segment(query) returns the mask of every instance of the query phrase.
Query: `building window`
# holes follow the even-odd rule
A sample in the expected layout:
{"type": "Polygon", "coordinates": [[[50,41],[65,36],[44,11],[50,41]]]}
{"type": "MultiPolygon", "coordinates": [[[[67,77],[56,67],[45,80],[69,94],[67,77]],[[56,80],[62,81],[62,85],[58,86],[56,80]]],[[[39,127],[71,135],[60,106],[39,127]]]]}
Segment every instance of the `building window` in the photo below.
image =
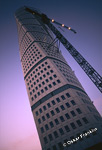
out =
{"type": "Polygon", "coordinates": [[[69,93],[66,93],[66,95],[68,98],[71,97],[69,93]]]}
{"type": "Polygon", "coordinates": [[[44,64],[42,64],[42,67],[44,67],[44,64]]]}
{"type": "Polygon", "coordinates": [[[47,92],[48,89],[46,85],[45,89],[47,92]]]}
{"type": "Polygon", "coordinates": [[[42,120],[45,121],[45,117],[43,116],[42,115],[42,120]]]}
{"type": "Polygon", "coordinates": [[[54,106],[56,104],[54,100],[51,101],[54,106]]]}
{"type": "Polygon", "coordinates": [[[39,114],[37,110],[36,112],[36,116],[40,115],[39,114]]]}
{"type": "Polygon", "coordinates": [[[41,123],[41,121],[39,117],[38,122],[40,125],[41,123]]]}
{"type": "Polygon", "coordinates": [[[44,93],[44,91],[45,90],[41,89],[41,93],[44,93]]]}
{"type": "Polygon", "coordinates": [[[57,119],[54,120],[57,126],[59,123],[58,119],[57,119]]]}
{"type": "Polygon", "coordinates": [[[54,78],[50,77],[48,78],[51,80],[54,78]]]}
{"type": "Polygon", "coordinates": [[[66,126],[64,126],[65,129],[68,133],[70,130],[68,126],[67,124],[66,126]]]}
{"type": "Polygon", "coordinates": [[[76,129],[76,127],[74,123],[72,123],[70,124],[73,129],[76,129]]]}
{"type": "Polygon", "coordinates": [[[42,80],[42,77],[40,77],[40,80],[42,80]]]}
{"type": "Polygon", "coordinates": [[[37,98],[37,95],[35,93],[34,97],[37,98]]]}
{"type": "Polygon", "coordinates": [[[37,75],[35,75],[35,78],[37,78],[37,75]]]}
{"type": "Polygon", "coordinates": [[[51,118],[50,117],[49,113],[46,114],[47,118],[51,118]]]}
{"type": "Polygon", "coordinates": [[[40,84],[37,86],[41,87],[41,84],[40,84]]]}
{"type": "Polygon", "coordinates": [[[62,105],[60,106],[62,110],[65,110],[65,107],[62,105]]]}
{"type": "Polygon", "coordinates": [[[58,114],[60,112],[59,108],[57,108],[55,109],[58,114]]]}
{"type": "Polygon", "coordinates": [[[58,79],[57,82],[60,83],[62,82],[58,79]]]}
{"type": "Polygon", "coordinates": [[[48,69],[44,68],[45,71],[48,69]]]}
{"type": "Polygon", "coordinates": [[[45,74],[49,75],[49,72],[48,72],[45,74]]]}
{"type": "Polygon", "coordinates": [[[32,87],[33,87],[32,83],[31,86],[32,87]]]}
{"type": "Polygon", "coordinates": [[[53,139],[52,134],[49,134],[48,136],[50,141],[54,140],[53,139]]]}
{"type": "Polygon", "coordinates": [[[82,120],[83,120],[85,124],[89,123],[87,119],[85,118],[87,117],[83,117],[82,120]]]}
{"type": "Polygon", "coordinates": [[[47,109],[46,106],[43,106],[43,109],[46,110],[47,109]]]}
{"type": "Polygon", "coordinates": [[[52,117],[53,116],[55,115],[55,114],[53,110],[51,112],[52,117]]]}
{"type": "Polygon", "coordinates": [[[80,115],[82,112],[78,107],[76,110],[80,115]]]}
{"type": "Polygon", "coordinates": [[[41,127],[41,133],[44,133],[44,129],[45,128],[41,127]]]}
{"type": "Polygon", "coordinates": [[[68,108],[70,107],[70,105],[67,101],[67,103],[65,103],[68,108]]]}
{"type": "Polygon", "coordinates": [[[31,100],[33,101],[34,99],[32,96],[31,100]]]}
{"type": "Polygon", "coordinates": [[[44,73],[43,77],[45,78],[46,76],[44,73]]]}
{"type": "Polygon", "coordinates": [[[72,105],[76,105],[75,101],[73,100],[71,100],[72,105]]]}
{"type": "Polygon", "coordinates": [[[53,73],[53,70],[50,70],[51,73],[53,73]]]}
{"type": "Polygon", "coordinates": [[[39,112],[42,113],[42,109],[40,107],[39,112]]]}
{"type": "Polygon", "coordinates": [[[67,119],[70,119],[70,117],[68,113],[65,114],[65,115],[67,119]]]}
{"type": "Polygon", "coordinates": [[[54,133],[55,138],[58,138],[58,134],[57,131],[52,132],[54,133]]]}
{"type": "Polygon", "coordinates": [[[40,92],[37,93],[39,97],[40,93],[40,92]]]}
{"type": "Polygon", "coordinates": [[[75,112],[73,111],[69,112],[71,113],[73,117],[76,116],[75,112]]]}
{"type": "Polygon", "coordinates": [[[62,122],[64,122],[65,121],[63,116],[60,116],[61,123],[62,122]]]}
{"type": "Polygon", "coordinates": [[[52,88],[52,85],[51,84],[47,85],[50,87],[48,88],[52,88]]]}
{"type": "Polygon", "coordinates": [[[44,143],[47,144],[48,142],[47,137],[44,137],[44,143]]]}
{"type": "Polygon", "coordinates": [[[33,93],[35,92],[34,88],[33,91],[32,89],[33,93]]]}
{"type": "Polygon", "coordinates": [[[53,122],[52,121],[49,123],[52,129],[54,126],[53,122]]]}
{"type": "Polygon", "coordinates": [[[65,96],[63,95],[60,97],[64,100],[65,100],[65,96]]]}
{"type": "Polygon", "coordinates": [[[43,80],[42,84],[45,85],[45,82],[43,80]]]}
{"type": "Polygon", "coordinates": [[[46,80],[47,84],[49,81],[47,78],[46,80]]]}
{"type": "Polygon", "coordinates": [[[50,103],[47,103],[48,108],[52,107],[51,106],[50,103]]]}
{"type": "Polygon", "coordinates": [[[60,127],[59,131],[62,136],[64,133],[63,129],[61,128],[60,127]]]}
{"type": "Polygon", "coordinates": [[[36,85],[35,89],[38,90],[38,87],[36,85]]]}
{"type": "Polygon", "coordinates": [[[77,122],[78,126],[82,126],[82,124],[80,120],[75,121],[77,122]]]}
{"type": "Polygon", "coordinates": [[[59,104],[60,100],[59,97],[58,99],[57,97],[56,100],[59,104]]]}
{"type": "Polygon", "coordinates": [[[47,67],[50,68],[49,64],[47,67]]]}
{"type": "Polygon", "coordinates": [[[37,81],[36,79],[37,83],[39,82],[38,78],[37,81]]]}
{"type": "Polygon", "coordinates": [[[46,65],[49,63],[45,62],[46,65]]]}
{"type": "Polygon", "coordinates": [[[52,75],[56,78],[57,77],[56,74],[52,75]]]}
{"type": "Polygon", "coordinates": [[[54,82],[52,82],[55,87],[56,83],[54,82]]]}
{"type": "Polygon", "coordinates": [[[32,95],[32,92],[30,92],[30,95],[32,95]]]}
{"type": "Polygon", "coordinates": [[[45,126],[46,131],[47,130],[49,130],[49,128],[47,124],[45,126]]]}

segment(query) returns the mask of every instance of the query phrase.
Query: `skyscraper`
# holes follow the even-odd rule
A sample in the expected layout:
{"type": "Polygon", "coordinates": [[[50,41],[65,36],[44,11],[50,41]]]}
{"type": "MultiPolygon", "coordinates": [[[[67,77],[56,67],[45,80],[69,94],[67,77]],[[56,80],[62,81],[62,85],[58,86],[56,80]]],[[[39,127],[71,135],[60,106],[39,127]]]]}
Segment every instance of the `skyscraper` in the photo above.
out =
{"type": "Polygon", "coordinates": [[[19,44],[20,50],[20,56],[24,78],[31,107],[41,144],[43,150],[83,150],[92,146],[98,144],[102,142],[102,120],[100,115],[80,83],[71,68],[63,57],[56,43],[53,42],[54,36],[50,29],[43,23],[39,16],[36,15],[27,11],[25,6],[16,11],[15,15],[18,29],[19,44]]]}

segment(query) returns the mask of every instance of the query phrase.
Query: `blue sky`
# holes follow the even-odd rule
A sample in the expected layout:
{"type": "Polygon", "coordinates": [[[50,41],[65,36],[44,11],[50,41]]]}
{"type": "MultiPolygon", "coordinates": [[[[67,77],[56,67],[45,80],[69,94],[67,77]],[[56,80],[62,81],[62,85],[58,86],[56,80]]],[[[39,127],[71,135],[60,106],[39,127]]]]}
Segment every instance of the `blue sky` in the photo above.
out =
{"type": "MultiPolygon", "coordinates": [[[[5,150],[22,150],[20,149],[27,150],[41,150],[39,141],[33,119],[27,94],[20,62],[17,29],[15,20],[14,15],[15,11],[22,6],[26,5],[27,6],[31,6],[40,10],[44,13],[50,18],[54,18],[57,21],[65,24],[72,27],[77,31],[76,35],[70,32],[65,30],[64,32],[61,31],[64,35],[72,44],[85,58],[95,69],[102,77],[102,16],[102,0],[76,0],[78,1],[73,0],[71,1],[67,0],[61,1],[63,0],[24,0],[20,1],[20,0],[16,1],[10,0],[9,1],[3,0],[0,4],[0,64],[0,108],[0,149],[5,150]]],[[[71,67],[75,72],[76,75],[91,99],[94,103],[96,107],[102,115],[102,96],[100,92],[90,80],[80,67],[61,44],[60,50],[61,49],[63,55],[71,67]]]]}

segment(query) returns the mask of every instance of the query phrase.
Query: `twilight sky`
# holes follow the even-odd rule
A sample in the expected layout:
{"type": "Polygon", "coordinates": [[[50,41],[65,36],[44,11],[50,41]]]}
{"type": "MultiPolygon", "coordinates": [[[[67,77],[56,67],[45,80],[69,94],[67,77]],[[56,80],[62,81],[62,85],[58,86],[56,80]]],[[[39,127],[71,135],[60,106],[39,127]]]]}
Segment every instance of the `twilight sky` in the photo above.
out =
{"type": "MultiPolygon", "coordinates": [[[[77,31],[76,35],[69,31],[64,31],[60,30],[65,36],[72,44],[85,58],[95,69],[102,77],[102,11],[102,0],[16,0],[18,1],[11,0],[5,1],[7,0],[2,0],[0,3],[0,150],[41,150],[40,143],[38,137],[31,110],[27,94],[20,62],[18,41],[16,24],[14,16],[15,11],[19,8],[24,5],[32,7],[37,8],[47,15],[49,18],[53,18],[57,21],[65,24],[72,27],[77,31]]],[[[62,45],[61,44],[60,50],[61,48],[62,53],[75,73],[87,93],[102,116],[102,95],[99,91],[79,66],[62,45]]]]}

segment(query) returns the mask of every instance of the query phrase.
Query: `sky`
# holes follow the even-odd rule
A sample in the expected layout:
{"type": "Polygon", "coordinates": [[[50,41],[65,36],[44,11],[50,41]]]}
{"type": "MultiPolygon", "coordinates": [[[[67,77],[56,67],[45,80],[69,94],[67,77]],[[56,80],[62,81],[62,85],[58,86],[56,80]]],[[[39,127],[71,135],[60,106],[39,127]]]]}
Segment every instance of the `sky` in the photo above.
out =
{"type": "MultiPolygon", "coordinates": [[[[100,0],[56,0],[16,0],[18,1],[11,0],[7,1],[3,0],[0,3],[0,150],[41,150],[41,148],[33,117],[30,106],[25,85],[22,70],[20,61],[18,40],[17,29],[14,14],[17,9],[25,5],[33,7],[38,9],[42,12],[46,14],[50,18],[52,18],[59,22],[69,26],[73,28],[77,31],[77,34],[73,34],[72,32],[64,30],[64,32],[60,30],[62,33],[72,44],[84,57],[95,69],[102,77],[102,11],[102,1],[100,0]]],[[[102,95],[100,92],[90,80],[84,72],[80,67],[70,55],[65,48],[61,44],[60,49],[63,55],[73,70],[87,93],[102,116],[102,95]]]]}

